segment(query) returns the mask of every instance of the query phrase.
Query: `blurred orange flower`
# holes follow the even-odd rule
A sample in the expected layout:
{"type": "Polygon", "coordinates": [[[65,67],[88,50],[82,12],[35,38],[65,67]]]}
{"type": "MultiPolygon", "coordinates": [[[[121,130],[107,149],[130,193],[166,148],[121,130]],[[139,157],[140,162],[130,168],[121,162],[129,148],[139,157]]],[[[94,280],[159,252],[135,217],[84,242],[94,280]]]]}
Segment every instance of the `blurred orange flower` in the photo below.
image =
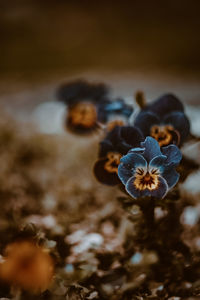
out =
{"type": "Polygon", "coordinates": [[[49,255],[48,250],[43,247],[37,245],[31,241],[17,241],[8,245],[5,250],[5,256],[3,261],[0,266],[0,279],[8,283],[23,289],[34,293],[41,292],[47,289],[52,279],[54,272],[54,263],[52,257],[49,255]]]}

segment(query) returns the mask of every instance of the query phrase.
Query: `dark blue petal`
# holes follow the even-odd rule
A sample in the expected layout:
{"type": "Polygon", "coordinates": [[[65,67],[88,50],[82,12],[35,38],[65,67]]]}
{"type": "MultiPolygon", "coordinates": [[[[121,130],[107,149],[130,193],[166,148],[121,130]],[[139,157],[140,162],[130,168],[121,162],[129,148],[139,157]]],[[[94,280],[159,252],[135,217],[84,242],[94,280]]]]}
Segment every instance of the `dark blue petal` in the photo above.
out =
{"type": "Polygon", "coordinates": [[[166,165],[171,166],[177,166],[181,160],[182,159],[182,155],[180,150],[179,149],[176,145],[172,145],[172,144],[166,147],[162,147],[162,151],[163,155],[167,156],[167,160],[165,162],[166,165]]]}
{"type": "Polygon", "coordinates": [[[105,168],[105,163],[108,161],[107,158],[102,158],[96,161],[98,162],[95,163],[93,171],[95,176],[98,181],[104,184],[112,186],[116,185],[120,183],[120,181],[117,175],[117,173],[109,173],[105,168]]]}
{"type": "Polygon", "coordinates": [[[123,184],[125,184],[129,178],[133,175],[134,171],[134,169],[138,167],[147,168],[147,163],[145,159],[139,154],[135,154],[129,153],[121,158],[120,162],[121,162],[118,168],[118,175],[123,184]]]}
{"type": "Polygon", "coordinates": [[[123,108],[122,113],[122,115],[127,117],[128,119],[130,117],[133,112],[133,107],[131,106],[126,104],[123,108]]]}
{"type": "Polygon", "coordinates": [[[137,199],[143,197],[154,197],[160,199],[162,199],[166,194],[168,190],[168,187],[166,182],[165,179],[160,176],[159,177],[159,184],[157,189],[153,190],[146,189],[142,190],[137,189],[134,184],[135,178],[136,177],[131,177],[127,182],[125,187],[127,192],[134,198],[137,199]]]}
{"type": "Polygon", "coordinates": [[[184,109],[183,105],[181,102],[177,97],[172,94],[165,94],[152,103],[153,104],[148,105],[146,109],[151,111],[158,115],[158,116],[162,118],[165,115],[170,113],[174,111],[182,111],[183,113],[184,109]]]}
{"type": "Polygon", "coordinates": [[[147,167],[147,162],[142,155],[134,153],[128,153],[128,154],[124,156],[120,159],[120,163],[121,162],[127,165],[130,165],[131,167],[132,168],[136,166],[140,166],[147,167]]]}
{"type": "Polygon", "coordinates": [[[143,139],[144,141],[143,136],[139,129],[135,127],[129,126],[124,126],[120,127],[120,136],[117,143],[117,148],[120,153],[125,154],[132,148],[134,147],[138,147],[143,139]]]}
{"type": "Polygon", "coordinates": [[[102,144],[101,148],[105,148],[104,144],[109,145],[107,144],[112,144],[113,149],[111,150],[120,153],[124,155],[128,152],[131,148],[139,146],[141,141],[143,141],[143,136],[139,129],[135,127],[131,126],[116,126],[109,132],[108,133],[105,138],[101,143],[102,144]]]}
{"type": "Polygon", "coordinates": [[[128,144],[135,148],[136,147],[140,146],[140,144],[144,139],[142,132],[136,127],[130,126],[122,126],[120,131],[121,139],[125,141],[128,144]]]}
{"type": "Polygon", "coordinates": [[[108,120],[109,116],[108,111],[107,113],[105,109],[106,105],[110,104],[111,102],[110,100],[106,98],[102,98],[101,101],[101,102],[96,103],[97,114],[98,120],[101,123],[106,123],[108,120]]]}
{"type": "Polygon", "coordinates": [[[171,124],[180,134],[180,142],[183,143],[185,139],[186,139],[190,132],[190,123],[188,119],[184,113],[182,112],[173,112],[167,115],[166,115],[163,121],[166,124],[171,124]]]}
{"type": "Polygon", "coordinates": [[[70,105],[81,101],[85,101],[85,100],[94,102],[98,101],[107,94],[108,94],[109,90],[107,86],[103,84],[92,84],[87,82],[87,81],[79,79],[79,80],[74,81],[61,85],[57,91],[57,96],[59,100],[64,102],[65,104],[70,105]]]}
{"type": "Polygon", "coordinates": [[[157,156],[152,159],[149,164],[149,167],[155,167],[161,169],[163,169],[166,159],[167,161],[167,156],[163,155],[159,155],[161,156],[157,156]]]}
{"type": "Polygon", "coordinates": [[[115,150],[111,142],[110,141],[105,139],[106,140],[101,141],[100,144],[99,153],[99,157],[105,157],[108,152],[115,152],[115,150]]]}
{"type": "Polygon", "coordinates": [[[126,108],[126,104],[123,99],[117,99],[115,100],[109,102],[111,103],[106,104],[105,107],[105,111],[111,113],[120,113],[124,108],[125,106],[126,108]]]}
{"type": "Polygon", "coordinates": [[[106,112],[110,112],[121,111],[123,108],[124,103],[121,99],[119,100],[113,101],[107,104],[106,103],[105,110],[106,112]]]}
{"type": "Polygon", "coordinates": [[[121,126],[115,126],[112,130],[108,132],[105,138],[105,140],[109,140],[113,145],[116,145],[121,138],[121,126]]]}
{"type": "Polygon", "coordinates": [[[125,185],[126,183],[129,179],[129,178],[133,176],[133,173],[132,168],[128,168],[127,166],[122,163],[118,166],[118,176],[122,183],[125,185]]]}
{"type": "Polygon", "coordinates": [[[176,171],[175,168],[171,167],[169,167],[165,169],[162,175],[163,177],[166,181],[168,185],[169,189],[170,189],[175,186],[175,185],[178,181],[180,176],[176,171]]]}
{"type": "Polygon", "coordinates": [[[159,117],[155,114],[151,112],[147,111],[141,111],[136,118],[134,122],[134,126],[138,127],[142,132],[145,137],[149,135],[150,135],[150,129],[153,125],[158,124],[160,124],[161,121],[160,121],[159,117]]]}
{"type": "Polygon", "coordinates": [[[133,110],[133,107],[127,104],[126,104],[124,100],[119,98],[119,99],[114,100],[111,102],[105,105],[104,109],[106,113],[111,114],[120,114],[125,116],[128,117],[132,114],[133,110]]]}
{"type": "Polygon", "coordinates": [[[137,148],[132,148],[131,151],[130,149],[128,153],[132,153],[143,154],[145,150],[145,148],[135,147],[137,148]]]}
{"type": "Polygon", "coordinates": [[[141,147],[144,147],[145,149],[144,153],[143,154],[144,158],[148,161],[146,162],[150,162],[154,157],[162,155],[159,144],[154,138],[147,136],[149,137],[146,137],[145,141],[141,143],[141,147]]]}
{"type": "Polygon", "coordinates": [[[168,191],[168,185],[166,181],[163,177],[159,176],[159,183],[158,188],[152,191],[152,196],[156,198],[160,199],[164,198],[168,191]]]}

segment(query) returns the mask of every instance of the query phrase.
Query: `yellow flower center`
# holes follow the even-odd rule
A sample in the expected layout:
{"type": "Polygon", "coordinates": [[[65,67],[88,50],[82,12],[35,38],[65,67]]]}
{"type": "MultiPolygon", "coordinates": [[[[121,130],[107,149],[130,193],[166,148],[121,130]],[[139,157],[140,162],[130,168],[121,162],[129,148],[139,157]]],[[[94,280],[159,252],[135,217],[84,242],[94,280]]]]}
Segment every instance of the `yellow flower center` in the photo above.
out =
{"type": "Polygon", "coordinates": [[[157,140],[160,146],[160,147],[168,145],[172,140],[173,137],[172,133],[174,130],[173,126],[169,125],[163,126],[153,125],[155,126],[152,126],[150,131],[150,135],[157,140]]]}
{"type": "Polygon", "coordinates": [[[86,102],[81,102],[74,105],[74,106],[69,109],[69,113],[68,118],[69,123],[73,126],[81,126],[85,128],[89,128],[93,127],[96,123],[97,119],[97,114],[96,109],[94,104],[86,102]]]}
{"type": "Polygon", "coordinates": [[[137,168],[135,173],[135,177],[134,186],[141,191],[146,189],[153,190],[157,189],[159,182],[158,177],[159,173],[158,169],[152,168],[154,169],[146,170],[142,169],[144,168],[137,168]]]}
{"type": "Polygon", "coordinates": [[[114,173],[118,174],[118,167],[120,162],[120,158],[123,156],[119,153],[111,152],[110,151],[107,155],[108,160],[107,161],[104,166],[104,169],[110,173],[114,173]]]}

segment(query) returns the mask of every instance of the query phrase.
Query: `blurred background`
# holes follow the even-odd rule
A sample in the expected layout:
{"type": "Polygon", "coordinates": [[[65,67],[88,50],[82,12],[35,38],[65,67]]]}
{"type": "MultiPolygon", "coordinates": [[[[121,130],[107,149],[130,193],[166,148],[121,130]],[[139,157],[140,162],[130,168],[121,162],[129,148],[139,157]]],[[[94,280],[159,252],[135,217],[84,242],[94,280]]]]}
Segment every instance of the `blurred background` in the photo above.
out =
{"type": "Polygon", "coordinates": [[[199,88],[200,74],[200,37],[199,33],[200,23],[199,13],[200,9],[200,4],[199,0],[187,1],[171,0],[163,2],[157,1],[93,1],[89,0],[79,1],[59,0],[55,1],[51,0],[46,1],[34,0],[0,0],[0,94],[7,97],[1,97],[1,102],[11,105],[21,104],[20,108],[27,104],[43,101],[44,97],[50,99],[55,86],[64,80],[71,78],[83,77],[94,80],[106,81],[112,85],[117,93],[125,96],[132,95],[135,89],[144,89],[151,99],[160,93],[172,90],[178,93],[186,101],[198,103],[200,94],[199,88]],[[24,94],[15,94],[20,91],[28,92],[24,94]]]}

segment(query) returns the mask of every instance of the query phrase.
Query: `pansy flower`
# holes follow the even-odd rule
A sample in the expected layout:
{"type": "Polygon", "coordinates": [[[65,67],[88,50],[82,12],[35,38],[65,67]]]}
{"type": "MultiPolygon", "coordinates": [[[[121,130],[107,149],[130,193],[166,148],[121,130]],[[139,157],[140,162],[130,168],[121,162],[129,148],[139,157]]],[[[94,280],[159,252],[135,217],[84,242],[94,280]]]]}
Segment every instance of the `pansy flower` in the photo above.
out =
{"type": "Polygon", "coordinates": [[[125,103],[123,99],[118,98],[111,101],[109,95],[109,90],[107,86],[103,84],[91,84],[85,81],[79,80],[62,85],[59,89],[57,94],[60,101],[64,102],[67,106],[68,110],[66,121],[66,125],[67,129],[74,133],[81,134],[88,134],[92,132],[96,129],[102,124],[106,123],[113,114],[118,115],[122,115],[127,118],[132,114],[133,108],[125,103]]]}
{"type": "Polygon", "coordinates": [[[99,157],[94,166],[94,173],[98,181],[104,184],[111,185],[115,185],[120,183],[118,176],[118,166],[120,162],[120,158],[128,152],[131,148],[135,147],[139,147],[140,143],[143,139],[141,132],[137,128],[129,126],[116,126],[109,132],[103,141],[101,141],[100,146],[99,157]]]}
{"type": "Polygon", "coordinates": [[[185,141],[188,136],[190,132],[190,124],[188,119],[184,113],[184,109],[183,105],[178,98],[171,94],[165,94],[155,101],[144,108],[140,112],[137,116],[134,122],[134,126],[138,127],[142,131],[145,136],[151,136],[156,139],[161,147],[171,144],[181,145],[185,141]]]}
{"type": "Polygon", "coordinates": [[[177,173],[175,168],[179,163],[182,157],[181,153],[177,146],[173,145],[168,145],[170,146],[160,148],[159,144],[154,138],[150,137],[146,137],[145,141],[140,143],[140,147],[131,149],[128,154],[122,157],[118,169],[118,175],[120,179],[125,186],[126,191],[135,199],[143,197],[153,197],[157,198],[162,199],[167,193],[177,182],[179,178],[179,174],[177,173]]]}

